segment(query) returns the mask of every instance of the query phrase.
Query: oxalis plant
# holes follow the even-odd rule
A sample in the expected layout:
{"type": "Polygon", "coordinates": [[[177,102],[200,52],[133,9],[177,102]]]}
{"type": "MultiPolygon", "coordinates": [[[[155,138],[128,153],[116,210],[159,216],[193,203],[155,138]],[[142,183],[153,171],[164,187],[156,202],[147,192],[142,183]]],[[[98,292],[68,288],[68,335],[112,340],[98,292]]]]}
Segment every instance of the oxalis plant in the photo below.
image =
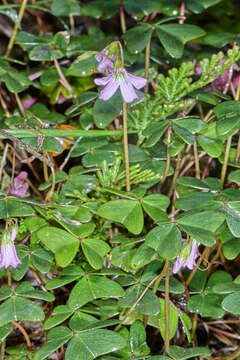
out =
{"type": "Polygon", "coordinates": [[[131,360],[240,359],[239,335],[240,295],[239,257],[240,253],[240,101],[239,2],[232,0],[143,0],[81,0],[29,0],[17,1],[3,0],[0,6],[0,217],[1,244],[0,249],[0,360],[41,360],[45,359],[88,360],[131,360]]]}

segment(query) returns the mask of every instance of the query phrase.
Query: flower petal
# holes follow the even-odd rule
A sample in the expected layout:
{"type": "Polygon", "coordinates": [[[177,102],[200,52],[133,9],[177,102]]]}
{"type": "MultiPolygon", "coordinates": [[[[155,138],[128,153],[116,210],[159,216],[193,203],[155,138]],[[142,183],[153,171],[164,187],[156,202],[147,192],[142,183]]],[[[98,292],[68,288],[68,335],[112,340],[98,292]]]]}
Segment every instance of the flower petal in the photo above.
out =
{"type": "Polygon", "coordinates": [[[114,95],[117,90],[119,86],[119,81],[114,77],[116,76],[111,75],[111,80],[104,88],[100,93],[99,95],[99,99],[101,99],[105,101],[109,99],[114,95]]]}
{"type": "Polygon", "coordinates": [[[178,272],[183,265],[184,262],[183,259],[182,259],[179,257],[177,257],[174,263],[172,270],[173,274],[179,273],[178,272]]]}
{"type": "Polygon", "coordinates": [[[139,90],[139,89],[143,88],[146,84],[147,80],[145,78],[138,76],[133,75],[129,73],[126,71],[125,70],[125,75],[129,82],[131,82],[134,87],[139,90]]]}
{"type": "Polygon", "coordinates": [[[111,74],[105,77],[100,78],[96,78],[94,81],[95,84],[99,86],[105,86],[111,79],[113,75],[111,74]]]}
{"type": "Polygon", "coordinates": [[[121,79],[120,82],[120,88],[123,99],[128,103],[132,102],[134,100],[138,97],[135,91],[133,86],[132,86],[131,82],[127,81],[127,79],[121,79]]]}

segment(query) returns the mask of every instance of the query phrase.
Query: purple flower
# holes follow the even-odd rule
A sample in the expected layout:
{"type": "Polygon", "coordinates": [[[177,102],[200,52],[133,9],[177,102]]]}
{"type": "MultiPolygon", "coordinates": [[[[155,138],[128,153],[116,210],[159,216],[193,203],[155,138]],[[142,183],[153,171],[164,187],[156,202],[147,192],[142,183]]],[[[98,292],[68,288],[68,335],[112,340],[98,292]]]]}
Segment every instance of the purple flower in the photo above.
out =
{"type": "Polygon", "coordinates": [[[11,231],[7,231],[3,234],[0,252],[0,268],[5,267],[3,268],[7,268],[10,266],[16,268],[21,262],[18,257],[14,243],[15,237],[16,239],[17,233],[16,228],[13,227],[11,231]]]}
{"type": "Polygon", "coordinates": [[[106,55],[112,59],[113,61],[112,61],[108,58],[105,56],[100,54],[96,54],[95,57],[95,58],[99,64],[97,68],[99,72],[104,73],[106,69],[107,70],[110,72],[112,72],[114,67],[114,63],[113,63],[116,58],[117,57],[113,55],[109,55],[109,53],[107,49],[105,47],[101,52],[101,53],[106,55]]]}
{"type": "Polygon", "coordinates": [[[199,255],[198,248],[198,247],[195,241],[193,241],[190,254],[189,253],[190,249],[189,246],[186,246],[183,250],[183,254],[180,254],[180,256],[176,258],[175,262],[174,263],[172,271],[174,275],[175,274],[178,273],[181,267],[186,267],[191,270],[196,266],[196,260],[199,255]],[[186,255],[186,250],[188,253],[187,259],[185,255],[186,255]]]}
{"type": "Polygon", "coordinates": [[[29,98],[25,100],[24,100],[22,104],[22,105],[24,109],[28,109],[30,107],[36,102],[36,98],[29,98]]]}
{"type": "Polygon", "coordinates": [[[28,184],[26,183],[24,183],[24,181],[27,177],[27,172],[20,172],[18,176],[14,178],[13,184],[8,191],[8,193],[13,194],[19,196],[23,198],[24,197],[26,192],[28,188],[28,184]]]}
{"type": "MultiPolygon", "coordinates": [[[[229,69],[228,69],[214,79],[208,87],[209,89],[210,90],[218,92],[223,92],[227,82],[228,82],[229,76],[229,69]]],[[[231,80],[231,82],[235,90],[237,89],[239,80],[239,68],[237,64],[233,64],[233,72],[231,80]]],[[[202,70],[201,66],[197,66],[196,68],[196,72],[199,74],[203,73],[202,72],[202,70]]],[[[219,64],[222,65],[227,61],[224,59],[222,59],[219,64]]]]}
{"type": "Polygon", "coordinates": [[[120,67],[120,68],[116,70],[111,74],[105,77],[96,79],[94,80],[95,84],[101,86],[105,86],[103,90],[100,93],[99,98],[105,101],[111,98],[115,93],[119,87],[123,98],[128,104],[138,97],[136,93],[135,88],[139,90],[140,89],[145,86],[147,80],[141,77],[130,74],[125,69],[120,67]]]}

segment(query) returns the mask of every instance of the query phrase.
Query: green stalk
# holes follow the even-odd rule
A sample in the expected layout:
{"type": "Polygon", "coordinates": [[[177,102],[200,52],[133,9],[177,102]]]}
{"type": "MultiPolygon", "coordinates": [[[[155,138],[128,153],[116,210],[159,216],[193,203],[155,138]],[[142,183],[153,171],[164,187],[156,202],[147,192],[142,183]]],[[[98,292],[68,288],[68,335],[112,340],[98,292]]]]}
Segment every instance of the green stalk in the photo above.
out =
{"type": "Polygon", "coordinates": [[[220,179],[223,184],[224,184],[227,168],[228,162],[231,146],[232,139],[232,135],[228,137],[226,145],[226,149],[225,151],[223,164],[221,172],[221,177],[220,179]]]}
{"type": "Polygon", "coordinates": [[[148,43],[146,47],[145,54],[145,77],[147,81],[145,86],[144,89],[144,93],[148,94],[148,85],[149,73],[150,57],[150,50],[151,42],[151,38],[150,38],[148,43]]]}
{"type": "MultiPolygon", "coordinates": [[[[8,44],[7,49],[5,56],[8,57],[10,54],[14,44],[18,29],[19,29],[19,25],[17,24],[15,24],[12,35],[10,39],[8,44]]],[[[20,10],[18,15],[19,23],[21,23],[28,0],[23,0],[21,5],[20,10]]]]}
{"type": "MultiPolygon", "coordinates": [[[[38,132],[44,136],[49,137],[69,137],[67,136],[77,137],[81,136],[86,137],[111,136],[119,135],[119,136],[123,135],[123,131],[121,130],[83,130],[79,129],[73,130],[65,130],[59,129],[52,128],[48,129],[39,129],[38,132]]],[[[30,129],[15,129],[13,130],[5,129],[5,132],[18,138],[29,137],[37,137],[38,135],[37,133],[30,129]]],[[[0,139],[4,139],[8,138],[5,134],[1,133],[0,134],[0,139]]],[[[129,133],[134,133],[138,132],[135,130],[131,130],[133,131],[129,131],[129,133]]]]}
{"type": "Polygon", "coordinates": [[[169,283],[170,271],[169,261],[166,261],[166,268],[165,287],[165,342],[164,340],[165,348],[165,352],[169,347],[170,342],[169,329],[169,283]]]}
{"type": "Polygon", "coordinates": [[[131,189],[130,182],[130,178],[129,159],[128,143],[128,139],[127,120],[127,104],[123,99],[123,127],[124,145],[124,150],[126,177],[126,190],[128,193],[131,189]]]}

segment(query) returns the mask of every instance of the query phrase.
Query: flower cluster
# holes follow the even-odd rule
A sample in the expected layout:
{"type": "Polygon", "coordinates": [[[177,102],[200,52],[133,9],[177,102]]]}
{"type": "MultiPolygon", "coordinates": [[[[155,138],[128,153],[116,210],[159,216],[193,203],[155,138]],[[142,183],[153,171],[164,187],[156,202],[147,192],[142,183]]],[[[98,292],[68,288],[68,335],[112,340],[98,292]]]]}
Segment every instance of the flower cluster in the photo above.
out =
{"type": "Polygon", "coordinates": [[[120,88],[121,94],[125,102],[129,103],[138,98],[135,89],[139,90],[146,85],[146,79],[138,76],[133,75],[127,72],[116,60],[116,56],[109,54],[106,48],[100,52],[104,55],[98,54],[95,57],[99,63],[98,67],[98,71],[104,73],[105,71],[110,72],[110,74],[102,78],[95,79],[95,84],[99,86],[104,86],[103,90],[100,93],[99,98],[105,101],[109,99],[114,95],[118,88],[120,88]]]}
{"type": "Polygon", "coordinates": [[[16,268],[21,262],[18,257],[14,243],[14,241],[17,235],[17,229],[16,227],[12,227],[11,229],[4,232],[2,238],[1,246],[0,251],[0,268],[7,268],[10,266],[16,268]]]}
{"type": "Polygon", "coordinates": [[[190,270],[194,269],[194,268],[196,265],[196,260],[199,255],[198,248],[198,247],[195,241],[193,241],[193,242],[190,249],[189,245],[186,245],[181,252],[180,256],[177,257],[174,263],[172,271],[174,275],[175,274],[179,272],[178,271],[182,268],[180,267],[186,267],[190,270]]]}

